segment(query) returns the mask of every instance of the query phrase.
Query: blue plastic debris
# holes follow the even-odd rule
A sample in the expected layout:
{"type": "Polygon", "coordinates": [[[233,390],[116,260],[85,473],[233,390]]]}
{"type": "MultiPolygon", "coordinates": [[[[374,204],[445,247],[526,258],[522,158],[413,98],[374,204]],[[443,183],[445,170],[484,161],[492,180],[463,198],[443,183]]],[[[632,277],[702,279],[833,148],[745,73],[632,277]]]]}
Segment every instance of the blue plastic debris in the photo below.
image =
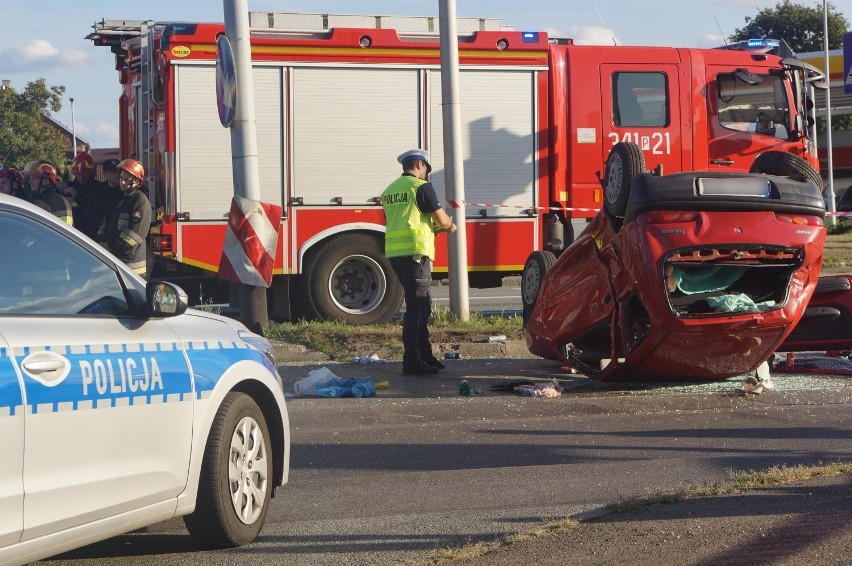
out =
{"type": "Polygon", "coordinates": [[[315,391],[315,395],[329,398],[336,397],[347,397],[349,396],[359,398],[376,396],[376,388],[369,377],[356,377],[345,379],[336,377],[331,379],[324,387],[318,387],[315,391]]]}

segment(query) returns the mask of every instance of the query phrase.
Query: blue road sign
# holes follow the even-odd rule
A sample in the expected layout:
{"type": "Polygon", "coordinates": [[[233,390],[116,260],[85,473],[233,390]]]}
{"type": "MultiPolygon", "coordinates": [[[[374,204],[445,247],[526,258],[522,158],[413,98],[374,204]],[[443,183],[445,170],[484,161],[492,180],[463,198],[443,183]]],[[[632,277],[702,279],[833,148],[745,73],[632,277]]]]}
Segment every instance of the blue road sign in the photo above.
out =
{"type": "Polygon", "coordinates": [[[223,127],[227,128],[231,126],[235,118],[237,97],[235,63],[233,53],[230,42],[225,34],[220,34],[217,38],[216,81],[216,87],[217,107],[220,121],[223,127]]]}

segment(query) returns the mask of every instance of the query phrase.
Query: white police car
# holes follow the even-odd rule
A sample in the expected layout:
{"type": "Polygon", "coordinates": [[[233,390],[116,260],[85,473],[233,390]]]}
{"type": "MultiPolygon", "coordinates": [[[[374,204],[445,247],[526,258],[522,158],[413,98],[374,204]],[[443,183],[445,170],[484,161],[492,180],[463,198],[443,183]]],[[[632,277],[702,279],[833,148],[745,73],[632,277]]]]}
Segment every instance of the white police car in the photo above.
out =
{"type": "Polygon", "coordinates": [[[237,546],[253,541],[263,525],[275,488],[288,480],[290,435],[281,379],[277,374],[268,343],[234,320],[187,309],[186,294],[171,283],[146,283],[89,239],[44,212],[18,199],[0,194],[0,455],[0,563],[26,563],[183,514],[193,536],[209,547],[237,546]]]}

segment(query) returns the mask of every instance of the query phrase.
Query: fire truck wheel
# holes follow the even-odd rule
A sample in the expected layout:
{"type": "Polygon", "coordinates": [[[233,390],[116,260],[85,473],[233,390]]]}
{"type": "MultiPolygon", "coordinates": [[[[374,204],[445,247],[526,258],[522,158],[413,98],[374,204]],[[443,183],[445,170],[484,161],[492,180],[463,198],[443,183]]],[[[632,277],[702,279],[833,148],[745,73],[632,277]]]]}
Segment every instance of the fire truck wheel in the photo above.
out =
{"type": "Polygon", "coordinates": [[[547,272],[549,271],[556,261],[556,255],[549,251],[535,251],[530,254],[525,264],[522,274],[521,290],[523,309],[523,322],[526,323],[531,314],[540,290],[542,281],[547,272]]]}
{"type": "Polygon", "coordinates": [[[273,476],[271,448],[268,444],[270,437],[264,415],[251,397],[243,393],[231,392],[226,395],[211,426],[204,454],[195,512],[184,517],[185,524],[195,540],[207,548],[224,548],[245,545],[255,540],[263,525],[269,509],[273,476]]]}
{"type": "Polygon", "coordinates": [[[368,324],[389,322],[399,310],[403,297],[402,288],[389,262],[385,257],[383,242],[380,237],[363,234],[346,234],[331,239],[310,256],[306,263],[304,271],[304,283],[312,318],[342,321],[353,324],[368,324]]]}
{"type": "Polygon", "coordinates": [[[757,156],[750,169],[750,172],[790,177],[796,180],[814,182],[819,189],[822,190],[822,180],[819,174],[807,160],[799,156],[783,151],[767,151],[757,156]]]}
{"type": "Polygon", "coordinates": [[[624,217],[628,203],[630,186],[634,178],[645,171],[645,161],[641,150],[636,144],[629,142],[618,142],[612,148],[607,159],[604,182],[605,204],[607,212],[616,217],[624,217]]]}

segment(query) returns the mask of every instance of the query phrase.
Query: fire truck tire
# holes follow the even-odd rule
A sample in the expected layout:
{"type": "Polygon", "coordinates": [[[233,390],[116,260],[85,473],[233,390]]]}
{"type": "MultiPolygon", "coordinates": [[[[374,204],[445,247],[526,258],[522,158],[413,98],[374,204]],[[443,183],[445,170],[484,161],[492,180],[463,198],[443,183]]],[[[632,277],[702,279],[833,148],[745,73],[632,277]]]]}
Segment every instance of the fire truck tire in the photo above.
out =
{"type": "Polygon", "coordinates": [[[788,152],[780,151],[767,151],[757,156],[750,169],[751,173],[761,173],[789,177],[795,180],[804,181],[813,181],[819,189],[822,190],[822,180],[819,174],[815,169],[806,159],[788,152]]]}
{"type": "Polygon", "coordinates": [[[403,297],[403,291],[390,263],[384,255],[384,245],[381,238],[365,234],[345,234],[331,239],[310,255],[305,265],[303,280],[310,318],[341,321],[352,324],[368,324],[388,322],[399,311],[403,297]]]}
{"type": "Polygon", "coordinates": [[[634,178],[645,171],[645,161],[641,149],[635,144],[631,142],[618,142],[612,148],[607,159],[604,180],[605,206],[607,212],[616,217],[624,217],[628,203],[630,186],[634,178]]]}
{"type": "Polygon", "coordinates": [[[556,261],[556,255],[549,251],[542,251],[538,250],[531,253],[526,262],[522,273],[521,290],[523,310],[523,321],[525,325],[531,314],[541,288],[541,283],[544,277],[552,267],[556,261]]]}

